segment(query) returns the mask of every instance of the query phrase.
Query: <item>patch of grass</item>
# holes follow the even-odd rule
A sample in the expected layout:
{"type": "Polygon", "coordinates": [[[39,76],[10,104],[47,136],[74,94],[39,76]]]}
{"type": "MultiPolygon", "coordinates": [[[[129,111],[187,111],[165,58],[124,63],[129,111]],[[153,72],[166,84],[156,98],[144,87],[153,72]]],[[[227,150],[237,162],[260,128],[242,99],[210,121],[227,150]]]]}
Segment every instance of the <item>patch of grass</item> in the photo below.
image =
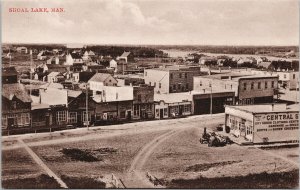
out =
{"type": "Polygon", "coordinates": [[[92,162],[101,161],[104,159],[95,156],[95,155],[91,154],[93,153],[87,150],[83,150],[76,148],[63,148],[61,151],[64,155],[72,159],[73,160],[88,162],[92,162]]]}
{"type": "Polygon", "coordinates": [[[213,163],[195,164],[197,165],[190,166],[186,168],[185,172],[193,172],[206,171],[210,169],[210,168],[217,167],[221,166],[228,165],[236,163],[242,162],[242,160],[237,160],[239,161],[228,161],[213,163]]]}
{"type": "Polygon", "coordinates": [[[287,157],[299,157],[299,155],[292,154],[288,154],[290,155],[287,155],[287,157]]]}
{"type": "Polygon", "coordinates": [[[51,177],[45,174],[41,174],[41,175],[35,178],[18,178],[12,179],[2,180],[2,187],[6,189],[59,189],[60,187],[60,186],[53,177],[51,177]]]}
{"type": "Polygon", "coordinates": [[[106,187],[106,186],[105,182],[98,180],[94,178],[86,177],[80,177],[70,176],[62,175],[61,177],[64,182],[65,182],[68,187],[68,188],[75,189],[102,189],[106,187]]]}
{"type": "Polygon", "coordinates": [[[104,154],[115,153],[117,152],[117,149],[114,148],[104,147],[106,148],[101,148],[95,149],[92,151],[99,152],[100,154],[104,154]]]}
{"type": "Polygon", "coordinates": [[[286,172],[270,173],[264,172],[256,174],[249,174],[245,176],[225,177],[209,178],[201,177],[194,179],[174,179],[166,183],[166,188],[200,188],[211,189],[215,188],[219,189],[236,188],[242,189],[245,188],[258,189],[262,188],[269,189],[278,189],[295,188],[299,188],[299,169],[286,172]]]}

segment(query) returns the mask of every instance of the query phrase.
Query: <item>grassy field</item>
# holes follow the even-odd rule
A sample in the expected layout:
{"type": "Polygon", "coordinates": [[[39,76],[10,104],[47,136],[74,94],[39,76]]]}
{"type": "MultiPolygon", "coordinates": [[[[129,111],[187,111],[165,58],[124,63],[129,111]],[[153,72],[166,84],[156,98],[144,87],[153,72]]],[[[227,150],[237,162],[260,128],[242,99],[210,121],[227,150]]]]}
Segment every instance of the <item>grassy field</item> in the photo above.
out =
{"type": "MultiPolygon", "coordinates": [[[[297,170],[297,167],[282,160],[271,156],[255,148],[247,147],[242,147],[234,144],[223,147],[209,147],[205,144],[200,144],[198,140],[200,132],[197,128],[179,134],[162,145],[152,156],[147,162],[145,170],[149,171],[166,183],[167,187],[174,188],[204,188],[203,184],[207,184],[196,180],[201,178],[201,181],[205,179],[225,179],[226,177],[230,179],[240,177],[241,179],[246,176],[250,176],[248,180],[249,185],[255,182],[255,175],[269,177],[265,173],[270,174],[276,173],[282,177],[286,175],[281,175],[279,174],[297,170]],[[182,185],[186,181],[193,181],[194,185],[190,186],[182,185]]],[[[287,151],[291,155],[299,155],[297,147],[290,149],[283,149],[271,150],[275,153],[287,151]]],[[[295,187],[298,185],[298,177],[295,172],[290,175],[294,177],[289,181],[294,184],[285,183],[285,185],[291,185],[295,187]]],[[[224,188],[228,187],[235,188],[243,187],[236,184],[233,179],[231,186],[221,187],[224,188]]],[[[253,187],[268,187],[275,181],[269,180],[265,185],[261,186],[260,185],[253,187]]],[[[271,187],[281,187],[280,184],[275,184],[271,187]]],[[[214,186],[209,186],[206,188],[210,188],[214,186]]]]}
{"type": "Polygon", "coordinates": [[[28,189],[35,188],[43,189],[48,188],[59,188],[58,183],[52,178],[45,174],[31,158],[24,149],[17,149],[13,150],[2,151],[2,188],[24,188],[28,189]]]}
{"type": "MultiPolygon", "coordinates": [[[[147,171],[161,180],[165,187],[174,188],[290,188],[298,187],[298,167],[293,164],[298,162],[299,153],[298,147],[263,149],[253,147],[239,146],[235,144],[219,147],[209,147],[205,144],[200,144],[199,139],[204,126],[213,130],[223,118],[205,120],[194,117],[189,119],[171,120],[130,124],[108,127],[104,130],[86,131],[75,130],[61,133],[30,135],[25,142],[32,145],[32,149],[45,163],[52,171],[62,178],[67,185],[72,188],[102,188],[106,185],[101,180],[113,174],[125,181],[128,180],[128,170],[132,166],[137,155],[141,154],[140,160],[135,161],[136,166],[143,164],[142,168],[136,167],[135,171],[141,169],[140,174],[144,175],[147,171]],[[158,140],[162,135],[175,131],[173,135],[161,142],[158,140]],[[52,143],[47,146],[42,142],[52,143]],[[78,140],[69,142],[73,138],[78,140]],[[159,145],[155,146],[156,141],[159,145]]],[[[44,175],[23,149],[18,148],[11,150],[3,150],[2,176],[6,187],[20,187],[24,180],[36,178],[34,183],[44,187],[54,187],[57,183],[52,183],[52,179],[44,175]]],[[[16,138],[3,141],[7,146],[16,144],[16,138]]]]}
{"type": "Polygon", "coordinates": [[[123,174],[129,167],[133,157],[139,151],[142,146],[153,138],[161,132],[152,132],[136,135],[126,135],[120,136],[104,139],[95,140],[64,144],[55,145],[47,146],[33,147],[34,152],[44,160],[50,168],[60,175],[67,175],[72,174],[76,176],[88,176],[93,175],[102,176],[114,173],[114,174],[119,175],[123,174]],[[86,151],[93,152],[99,161],[89,162],[75,160],[63,154],[61,151],[64,148],[75,148],[86,151]],[[94,153],[101,148],[110,148],[116,151],[109,151],[105,153],[94,153]]]}

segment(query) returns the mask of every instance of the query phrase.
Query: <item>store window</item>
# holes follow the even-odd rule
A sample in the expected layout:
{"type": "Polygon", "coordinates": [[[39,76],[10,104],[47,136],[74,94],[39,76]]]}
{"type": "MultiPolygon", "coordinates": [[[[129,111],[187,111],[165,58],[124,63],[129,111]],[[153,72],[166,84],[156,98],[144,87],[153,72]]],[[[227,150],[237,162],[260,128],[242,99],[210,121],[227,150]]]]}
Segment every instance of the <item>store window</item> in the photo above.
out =
{"type": "Polygon", "coordinates": [[[156,118],[159,118],[160,116],[160,114],[159,109],[157,109],[155,110],[156,118]]]}
{"type": "Polygon", "coordinates": [[[57,122],[66,121],[66,119],[67,115],[66,117],[67,112],[65,111],[58,111],[56,114],[56,118],[57,122]]]}
{"type": "Polygon", "coordinates": [[[139,105],[134,105],[134,116],[138,116],[139,114],[139,105]]]}
{"type": "Polygon", "coordinates": [[[166,108],[164,108],[164,116],[167,117],[168,115],[168,109],[166,108]]]}
{"type": "Polygon", "coordinates": [[[190,112],[191,110],[191,105],[184,105],[184,112],[190,112]]]}
{"type": "Polygon", "coordinates": [[[125,118],[126,116],[126,111],[121,111],[120,114],[120,118],[125,118]]]}
{"type": "Polygon", "coordinates": [[[68,117],[68,122],[71,124],[77,123],[77,112],[69,112],[68,117]]]}
{"type": "Polygon", "coordinates": [[[101,121],[102,119],[102,114],[100,113],[96,113],[95,116],[96,121],[101,121]]]}

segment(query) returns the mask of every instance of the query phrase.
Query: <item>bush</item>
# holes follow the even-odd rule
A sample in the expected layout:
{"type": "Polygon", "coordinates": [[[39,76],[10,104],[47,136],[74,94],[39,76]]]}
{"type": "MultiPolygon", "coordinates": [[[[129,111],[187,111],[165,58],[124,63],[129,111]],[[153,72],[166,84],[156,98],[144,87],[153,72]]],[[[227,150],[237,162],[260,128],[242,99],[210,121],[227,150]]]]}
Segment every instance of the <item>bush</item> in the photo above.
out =
{"type": "Polygon", "coordinates": [[[61,150],[62,153],[68,157],[69,157],[73,160],[75,160],[89,162],[101,161],[103,160],[96,157],[90,152],[86,150],[82,150],[77,148],[65,148],[61,150]]]}
{"type": "Polygon", "coordinates": [[[62,179],[70,189],[102,189],[106,187],[106,186],[105,182],[100,181],[89,177],[78,177],[62,175],[61,177],[62,179]]]}

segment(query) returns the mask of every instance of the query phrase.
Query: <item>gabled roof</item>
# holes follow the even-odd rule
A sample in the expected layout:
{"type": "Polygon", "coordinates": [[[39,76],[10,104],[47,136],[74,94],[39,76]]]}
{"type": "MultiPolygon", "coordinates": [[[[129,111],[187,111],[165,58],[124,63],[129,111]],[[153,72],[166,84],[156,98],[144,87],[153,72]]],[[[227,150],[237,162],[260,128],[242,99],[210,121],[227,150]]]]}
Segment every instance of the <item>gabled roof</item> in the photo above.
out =
{"type": "Polygon", "coordinates": [[[82,94],[82,91],[68,90],[67,89],[68,95],[68,97],[76,98],[77,97],[81,94],[82,94]]]}
{"type": "Polygon", "coordinates": [[[95,53],[91,50],[87,53],[91,56],[95,56],[95,53]]]}
{"type": "Polygon", "coordinates": [[[84,56],[89,56],[89,55],[88,51],[85,51],[84,56]]]}
{"type": "Polygon", "coordinates": [[[63,89],[64,88],[62,84],[58,83],[47,83],[45,84],[40,86],[40,89],[54,88],[59,89],[63,89]]]}
{"type": "Polygon", "coordinates": [[[77,53],[72,53],[70,54],[73,59],[82,59],[82,57],[77,53]]]}
{"type": "Polygon", "coordinates": [[[128,57],[129,56],[131,52],[125,52],[119,57],[128,57]]]}
{"type": "Polygon", "coordinates": [[[18,73],[15,68],[16,67],[6,67],[2,68],[2,76],[8,76],[17,75],[18,73]]]}
{"type": "Polygon", "coordinates": [[[44,55],[44,51],[42,51],[36,56],[43,56],[44,55]]]}
{"type": "Polygon", "coordinates": [[[3,84],[2,87],[2,96],[10,100],[15,96],[15,97],[24,102],[30,102],[32,101],[31,98],[27,92],[24,85],[22,84],[17,83],[13,84],[3,84]]]}
{"type": "Polygon", "coordinates": [[[50,75],[50,77],[54,77],[60,74],[60,72],[52,72],[48,74],[48,78],[50,75]]]}
{"type": "Polygon", "coordinates": [[[107,78],[111,76],[112,77],[110,74],[104,73],[97,73],[88,81],[91,82],[89,81],[100,82],[104,82],[107,78]]]}
{"type": "Polygon", "coordinates": [[[110,62],[111,63],[117,63],[117,60],[116,62],[113,58],[110,62]]]}

